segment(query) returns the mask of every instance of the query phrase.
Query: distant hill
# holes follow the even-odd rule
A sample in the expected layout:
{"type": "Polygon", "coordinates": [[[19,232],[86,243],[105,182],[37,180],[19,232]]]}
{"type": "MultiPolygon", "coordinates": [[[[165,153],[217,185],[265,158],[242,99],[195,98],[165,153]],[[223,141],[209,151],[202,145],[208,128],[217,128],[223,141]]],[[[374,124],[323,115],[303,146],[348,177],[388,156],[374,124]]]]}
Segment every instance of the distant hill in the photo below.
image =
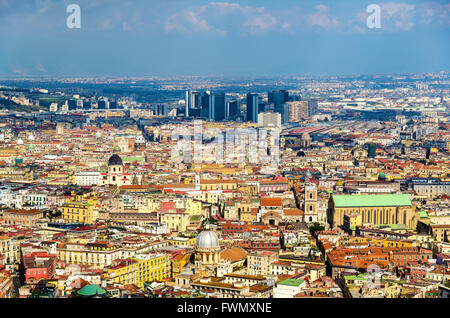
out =
{"type": "Polygon", "coordinates": [[[41,106],[23,105],[18,104],[13,101],[8,99],[0,98],[0,110],[7,110],[21,112],[26,112],[43,110],[47,110],[46,108],[41,106]]]}

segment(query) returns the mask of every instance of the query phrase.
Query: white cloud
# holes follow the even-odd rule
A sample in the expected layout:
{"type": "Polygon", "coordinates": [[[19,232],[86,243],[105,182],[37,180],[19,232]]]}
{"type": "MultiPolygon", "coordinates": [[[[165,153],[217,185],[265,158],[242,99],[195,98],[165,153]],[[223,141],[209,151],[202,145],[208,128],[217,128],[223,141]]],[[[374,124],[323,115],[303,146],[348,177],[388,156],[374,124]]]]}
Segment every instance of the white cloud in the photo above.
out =
{"type": "Polygon", "coordinates": [[[336,16],[331,15],[327,6],[323,5],[318,5],[315,7],[316,11],[314,13],[307,16],[307,23],[311,26],[317,26],[327,30],[330,29],[334,28],[339,26],[340,24],[336,16]]]}
{"type": "Polygon", "coordinates": [[[450,4],[441,4],[433,2],[429,2],[427,3],[423,3],[418,6],[418,12],[420,16],[420,23],[426,24],[437,23],[441,25],[450,26],[450,4]]]}
{"type": "Polygon", "coordinates": [[[165,32],[169,33],[173,31],[185,32],[189,31],[196,32],[209,32],[213,29],[204,18],[201,17],[201,12],[196,12],[192,10],[185,10],[174,14],[168,18],[165,24],[165,32]]]}
{"type": "Polygon", "coordinates": [[[166,20],[164,28],[166,33],[173,32],[201,32],[205,33],[210,32],[216,33],[221,35],[225,35],[234,28],[238,27],[239,31],[250,34],[254,34],[264,32],[274,27],[277,23],[277,19],[271,14],[266,11],[264,7],[260,7],[242,6],[238,3],[216,2],[211,3],[195,8],[188,9],[177,12],[172,15],[166,20]],[[217,25],[222,23],[225,18],[225,27],[218,27],[217,25]]]}
{"type": "Polygon", "coordinates": [[[277,22],[276,18],[271,15],[267,13],[263,13],[265,14],[255,15],[250,17],[244,22],[244,26],[248,28],[249,32],[249,33],[254,34],[266,31],[276,24],[277,22]]]}
{"type": "Polygon", "coordinates": [[[414,23],[413,19],[416,12],[416,8],[414,4],[402,3],[380,3],[381,13],[381,20],[382,28],[385,28],[389,30],[396,31],[400,30],[405,31],[411,31],[414,27],[414,23]]]}

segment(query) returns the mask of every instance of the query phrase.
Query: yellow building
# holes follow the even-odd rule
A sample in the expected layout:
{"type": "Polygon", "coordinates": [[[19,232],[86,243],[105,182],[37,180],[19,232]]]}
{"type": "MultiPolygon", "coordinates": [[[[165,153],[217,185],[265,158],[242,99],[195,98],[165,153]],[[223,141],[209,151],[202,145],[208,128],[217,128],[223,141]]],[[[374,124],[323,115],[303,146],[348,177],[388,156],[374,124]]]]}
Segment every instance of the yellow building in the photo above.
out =
{"type": "Polygon", "coordinates": [[[104,278],[107,283],[128,284],[132,284],[142,289],[144,288],[144,282],[161,281],[169,277],[171,275],[167,271],[168,256],[164,254],[150,254],[148,255],[140,255],[135,258],[131,259],[118,260],[110,266],[105,268],[104,278]]]}
{"type": "MultiPolygon", "coordinates": [[[[245,222],[250,222],[248,223],[255,221],[257,216],[257,213],[253,213],[252,211],[244,211],[240,213],[240,219],[238,220],[245,222]]],[[[257,212],[256,210],[255,212],[257,212]]]]}
{"type": "Polygon", "coordinates": [[[62,243],[57,246],[56,253],[60,261],[70,264],[89,265],[96,269],[103,268],[112,264],[114,260],[121,258],[124,251],[110,244],[98,242],[85,244],[83,243],[62,243]]]}
{"type": "Polygon", "coordinates": [[[190,216],[201,215],[202,215],[202,202],[198,201],[195,201],[191,199],[188,199],[186,203],[186,211],[190,216]]]}
{"type": "Polygon", "coordinates": [[[5,167],[1,167],[0,170],[0,179],[6,179],[16,181],[31,181],[34,179],[33,172],[30,168],[25,168],[14,166],[9,166],[5,167]]]}
{"type": "Polygon", "coordinates": [[[9,225],[35,226],[39,219],[43,217],[43,211],[35,209],[31,210],[21,209],[9,209],[3,212],[4,220],[4,224],[9,225]]]}
{"type": "Polygon", "coordinates": [[[200,189],[203,190],[235,190],[242,182],[243,181],[236,180],[232,180],[212,179],[202,179],[200,182],[200,189]]]}
{"type": "Polygon", "coordinates": [[[360,214],[345,214],[343,220],[345,229],[348,230],[354,231],[355,230],[357,226],[361,226],[362,224],[362,218],[360,214]]]}
{"type": "Polygon", "coordinates": [[[171,278],[173,278],[177,275],[182,273],[184,266],[189,263],[189,262],[191,255],[192,254],[188,253],[186,254],[178,254],[174,256],[171,262],[172,268],[172,274],[171,278]]]}
{"type": "Polygon", "coordinates": [[[167,228],[173,231],[181,232],[185,232],[190,222],[190,218],[189,214],[185,213],[165,213],[160,215],[160,220],[161,224],[166,224],[167,228]]]}
{"type": "Polygon", "coordinates": [[[367,237],[355,237],[354,241],[360,243],[370,243],[371,245],[375,245],[379,247],[412,247],[414,246],[414,242],[409,240],[401,240],[385,238],[367,237]]]}
{"type": "Polygon", "coordinates": [[[186,245],[194,246],[196,238],[176,237],[172,237],[169,239],[169,243],[170,245],[181,246],[188,246],[186,245]]]}
{"type": "Polygon", "coordinates": [[[69,199],[61,206],[62,218],[67,221],[77,223],[94,224],[98,217],[97,197],[90,195],[78,195],[70,199],[69,199]]]}
{"type": "Polygon", "coordinates": [[[14,240],[14,238],[7,236],[0,236],[0,254],[3,255],[5,263],[8,264],[13,264],[20,260],[19,253],[19,244],[18,242],[14,240]]]}

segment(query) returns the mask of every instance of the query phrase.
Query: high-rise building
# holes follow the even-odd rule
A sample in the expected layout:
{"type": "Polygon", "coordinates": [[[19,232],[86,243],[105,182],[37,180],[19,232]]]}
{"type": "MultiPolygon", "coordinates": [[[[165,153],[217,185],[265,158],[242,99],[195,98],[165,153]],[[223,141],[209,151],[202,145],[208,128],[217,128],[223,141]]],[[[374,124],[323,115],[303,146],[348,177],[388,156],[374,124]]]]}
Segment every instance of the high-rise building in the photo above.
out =
{"type": "Polygon", "coordinates": [[[188,117],[189,117],[189,110],[191,107],[191,91],[186,91],[185,96],[185,116],[188,117]]]}
{"type": "Polygon", "coordinates": [[[229,119],[237,117],[240,113],[240,101],[238,100],[233,100],[231,101],[227,101],[226,112],[226,118],[229,119]]]}
{"type": "Polygon", "coordinates": [[[96,108],[101,109],[109,109],[109,103],[108,99],[104,98],[106,99],[99,100],[98,103],[98,107],[96,108]]]}
{"type": "Polygon", "coordinates": [[[77,107],[77,101],[73,99],[71,99],[67,101],[68,109],[69,110],[75,110],[77,107]]]}
{"type": "Polygon", "coordinates": [[[225,94],[223,93],[214,93],[210,95],[209,102],[209,114],[208,118],[211,120],[217,121],[221,121],[225,119],[225,111],[226,107],[225,100],[225,94]]]}
{"type": "Polygon", "coordinates": [[[185,111],[186,117],[196,117],[196,116],[199,112],[199,110],[201,106],[201,100],[202,100],[200,92],[194,91],[189,91],[186,91],[185,102],[186,109],[185,111]],[[196,110],[194,111],[192,113],[192,110],[196,110]]]}
{"type": "Polygon", "coordinates": [[[212,98],[211,95],[210,91],[205,91],[201,96],[201,117],[209,118],[209,112],[210,104],[212,103],[211,98],[212,98]]]}
{"type": "Polygon", "coordinates": [[[281,112],[282,122],[283,123],[285,123],[289,122],[289,117],[290,119],[289,112],[289,105],[285,103],[286,104],[283,104],[281,112]]]}
{"type": "Polygon", "coordinates": [[[309,117],[308,106],[308,102],[306,101],[294,101],[290,102],[286,102],[289,107],[289,122],[296,122],[301,120],[306,119],[309,117]]]}
{"type": "Polygon", "coordinates": [[[248,93],[247,96],[247,121],[256,122],[257,122],[259,101],[258,94],[252,93],[248,93]]]}
{"type": "Polygon", "coordinates": [[[268,104],[272,103],[274,104],[274,108],[276,112],[282,112],[282,105],[288,101],[289,101],[289,95],[288,91],[284,90],[279,90],[277,91],[273,91],[268,93],[268,104]]]}
{"type": "Polygon", "coordinates": [[[76,101],[76,108],[78,109],[82,109],[84,107],[84,103],[83,100],[79,99],[77,100],[76,101]]]}
{"type": "Polygon", "coordinates": [[[90,109],[91,107],[91,101],[85,100],[83,102],[83,108],[86,109],[90,109]]]}
{"type": "Polygon", "coordinates": [[[317,114],[318,112],[318,101],[315,99],[310,99],[312,100],[308,100],[308,113],[309,117],[310,117],[317,114]]]}
{"type": "Polygon", "coordinates": [[[267,112],[269,107],[268,103],[267,103],[263,101],[259,101],[258,106],[258,113],[265,112],[267,112]]]}
{"type": "Polygon", "coordinates": [[[109,105],[109,109],[116,109],[118,108],[117,103],[116,101],[110,101],[109,105]]]}

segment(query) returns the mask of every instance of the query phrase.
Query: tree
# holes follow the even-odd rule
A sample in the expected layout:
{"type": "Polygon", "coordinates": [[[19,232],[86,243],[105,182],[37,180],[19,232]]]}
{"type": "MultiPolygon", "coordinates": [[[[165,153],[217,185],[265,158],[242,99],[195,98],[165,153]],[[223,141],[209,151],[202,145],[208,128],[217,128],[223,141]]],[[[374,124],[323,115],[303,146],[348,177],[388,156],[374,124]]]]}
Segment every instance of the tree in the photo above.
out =
{"type": "Polygon", "coordinates": [[[316,222],[312,225],[314,226],[310,226],[309,228],[312,235],[316,235],[314,234],[319,231],[323,231],[325,228],[318,223],[316,222]]]}

